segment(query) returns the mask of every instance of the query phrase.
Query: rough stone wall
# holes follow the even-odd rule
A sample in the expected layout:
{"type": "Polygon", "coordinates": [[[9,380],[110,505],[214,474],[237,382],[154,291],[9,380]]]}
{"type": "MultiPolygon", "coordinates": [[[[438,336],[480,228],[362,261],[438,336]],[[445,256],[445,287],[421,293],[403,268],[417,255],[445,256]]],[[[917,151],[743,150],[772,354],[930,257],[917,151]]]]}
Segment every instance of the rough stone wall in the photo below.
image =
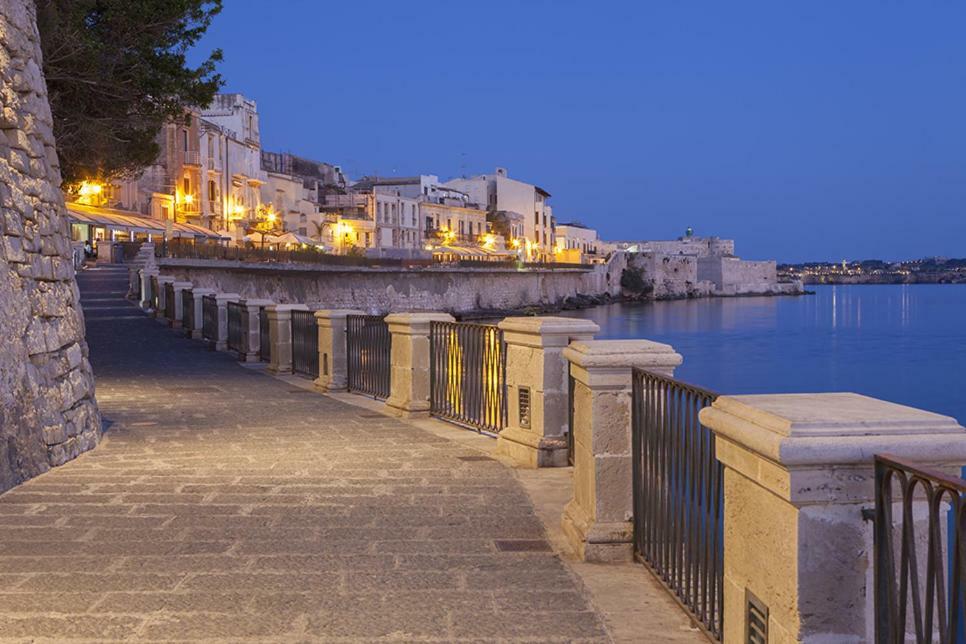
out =
{"type": "Polygon", "coordinates": [[[636,267],[642,269],[642,275],[644,280],[652,284],[654,288],[653,296],[658,298],[677,297],[687,296],[692,297],[708,295],[711,289],[711,285],[700,280],[697,267],[699,259],[695,256],[683,255],[670,255],[658,253],[642,253],[635,256],[632,264],[636,267]]]}
{"type": "Polygon", "coordinates": [[[723,295],[735,295],[783,292],[783,287],[778,284],[776,261],[753,261],[724,257],[708,257],[698,259],[698,275],[699,279],[711,281],[715,286],[715,293],[723,295]]]}
{"type": "Polygon", "coordinates": [[[162,273],[191,283],[198,287],[213,288],[221,292],[240,294],[244,298],[268,298],[280,303],[302,303],[325,308],[353,308],[374,312],[439,311],[460,314],[483,310],[510,310],[530,306],[553,305],[575,295],[617,295],[620,291],[620,274],[626,264],[622,253],[609,264],[592,266],[585,270],[519,271],[512,269],[462,269],[430,270],[364,269],[323,269],[311,270],[239,264],[232,262],[163,259],[159,263],[162,273]]]}
{"type": "Polygon", "coordinates": [[[59,167],[54,146],[51,116],[41,69],[40,47],[33,0],[3,0],[0,4],[0,168],[0,347],[0,492],[96,446],[100,435],[100,420],[94,396],[94,382],[84,335],[84,324],[71,259],[69,229],[61,193],[59,167]]]}

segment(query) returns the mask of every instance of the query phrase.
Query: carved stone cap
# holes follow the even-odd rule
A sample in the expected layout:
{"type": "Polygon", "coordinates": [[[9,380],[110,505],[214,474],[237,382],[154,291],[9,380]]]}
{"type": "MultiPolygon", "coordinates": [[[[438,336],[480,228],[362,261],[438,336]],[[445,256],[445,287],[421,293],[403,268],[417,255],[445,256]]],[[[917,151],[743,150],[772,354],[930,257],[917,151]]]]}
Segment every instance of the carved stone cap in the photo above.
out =
{"type": "Polygon", "coordinates": [[[318,319],[343,319],[350,315],[364,315],[364,312],[359,310],[345,309],[323,309],[315,311],[315,317],[318,319]]]}
{"type": "Polygon", "coordinates": [[[189,281],[173,281],[173,287],[177,289],[189,289],[192,287],[192,283],[189,281]]]}
{"type": "Polygon", "coordinates": [[[219,302],[236,301],[241,299],[240,294],[236,293],[221,293],[216,295],[216,300],[219,302]]]}
{"type": "Polygon", "coordinates": [[[406,312],[404,313],[394,313],[386,316],[385,320],[391,333],[403,335],[428,335],[430,331],[431,322],[435,321],[450,322],[454,321],[453,316],[445,313],[437,312],[406,312]]]}
{"type": "Polygon", "coordinates": [[[192,288],[192,294],[195,296],[200,296],[209,295],[217,293],[216,289],[200,287],[201,288],[192,288]]]}
{"type": "Polygon", "coordinates": [[[504,331],[505,339],[508,343],[536,347],[554,346],[565,347],[574,339],[589,340],[599,331],[599,326],[592,321],[575,318],[548,316],[544,317],[508,317],[499,323],[498,327],[504,331]]]}
{"type": "Polygon", "coordinates": [[[888,453],[923,463],[966,463],[966,430],[953,418],[853,393],[820,393],[728,396],[719,397],[712,406],[700,411],[700,421],[718,436],[783,466],[871,465],[875,454],[888,453]]]}
{"type": "Polygon", "coordinates": [[[176,281],[175,277],[166,275],[158,275],[157,280],[159,284],[163,283],[167,284],[168,283],[173,283],[176,281]]]}
{"type": "Polygon", "coordinates": [[[679,366],[684,359],[670,345],[646,340],[586,340],[573,342],[564,350],[563,355],[573,364],[586,369],[603,368],[650,368],[659,367],[663,368],[679,366]]]}
{"type": "Polygon", "coordinates": [[[274,300],[266,299],[246,298],[241,301],[247,306],[270,306],[275,304],[274,300]]]}

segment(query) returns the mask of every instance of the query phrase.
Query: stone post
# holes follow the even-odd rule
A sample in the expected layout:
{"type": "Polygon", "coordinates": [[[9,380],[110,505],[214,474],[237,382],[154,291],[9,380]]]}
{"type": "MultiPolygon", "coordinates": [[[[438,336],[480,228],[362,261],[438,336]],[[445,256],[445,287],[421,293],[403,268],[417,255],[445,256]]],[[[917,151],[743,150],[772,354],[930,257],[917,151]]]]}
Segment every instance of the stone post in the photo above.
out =
{"type": "Polygon", "coordinates": [[[569,401],[567,363],[562,351],[572,341],[590,341],[600,328],[592,321],[573,318],[553,317],[510,317],[500,322],[506,344],[507,427],[500,432],[497,441],[497,451],[525,467],[545,467],[566,466],[568,461],[567,435],[568,429],[569,401]],[[529,407],[521,410],[521,401],[529,407]]]}
{"type": "Polygon", "coordinates": [[[874,641],[873,523],[864,519],[862,510],[874,508],[874,454],[887,454],[939,467],[966,464],[966,432],[955,419],[851,393],[723,396],[699,413],[701,422],[715,433],[716,456],[724,466],[724,642],[744,641],[749,594],[767,607],[769,642],[874,641]]]}
{"type": "Polygon", "coordinates": [[[451,315],[443,313],[397,313],[385,317],[391,336],[391,361],[390,396],[385,403],[398,415],[404,417],[418,417],[428,415],[430,407],[430,327],[432,321],[455,321],[451,315]]]}
{"type": "Polygon", "coordinates": [[[573,415],[574,463],[573,498],[565,509],[561,526],[581,560],[597,562],[630,561],[633,554],[632,441],[632,370],[639,367],[671,377],[683,358],[668,345],[644,340],[576,341],[563,351],[570,364],[570,374],[574,378],[573,415]]]}
{"type": "Polygon", "coordinates": [[[268,316],[270,341],[272,345],[269,371],[276,374],[281,373],[288,374],[293,372],[293,354],[291,320],[291,310],[309,310],[307,306],[302,304],[276,304],[265,308],[268,316]]]}
{"type": "Polygon", "coordinates": [[[160,275],[157,277],[158,299],[158,307],[153,316],[160,322],[166,324],[170,322],[165,318],[166,303],[166,292],[165,288],[167,284],[176,282],[173,276],[160,275]]]}
{"type": "Polygon", "coordinates": [[[315,382],[316,387],[319,391],[328,392],[343,391],[347,389],[346,319],[348,315],[364,315],[362,311],[340,309],[338,310],[319,310],[314,313],[318,327],[319,377],[315,382]]]}
{"type": "Polygon", "coordinates": [[[218,320],[215,348],[216,351],[228,351],[228,317],[227,306],[228,302],[237,302],[241,299],[239,294],[235,293],[221,293],[216,296],[218,320]]]}
{"type": "Polygon", "coordinates": [[[145,267],[139,271],[140,277],[140,292],[139,305],[141,309],[147,311],[151,306],[151,300],[149,296],[149,292],[151,288],[151,277],[155,277],[159,275],[159,270],[155,267],[145,267]]]}
{"type": "Polygon", "coordinates": [[[192,283],[185,281],[177,281],[173,283],[174,293],[174,319],[169,321],[172,328],[182,328],[185,315],[182,309],[182,291],[192,287],[192,283]]]}
{"type": "Polygon", "coordinates": [[[245,362],[258,362],[260,359],[260,308],[274,305],[273,300],[263,299],[247,299],[242,301],[246,308],[248,324],[248,328],[243,330],[241,359],[245,362]]]}
{"type": "Polygon", "coordinates": [[[202,339],[203,335],[203,300],[204,296],[216,294],[218,292],[214,289],[208,288],[192,288],[193,305],[194,307],[192,316],[193,322],[193,327],[190,331],[190,337],[193,339],[202,339]]]}

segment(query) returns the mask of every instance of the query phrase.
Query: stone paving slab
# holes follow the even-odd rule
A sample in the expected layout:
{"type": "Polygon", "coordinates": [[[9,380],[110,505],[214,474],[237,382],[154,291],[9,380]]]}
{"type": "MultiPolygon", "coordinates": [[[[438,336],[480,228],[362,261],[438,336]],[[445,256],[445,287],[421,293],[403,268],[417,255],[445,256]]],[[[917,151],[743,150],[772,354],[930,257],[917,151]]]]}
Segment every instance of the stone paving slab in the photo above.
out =
{"type": "MultiPolygon", "coordinates": [[[[131,317],[96,310],[87,315],[88,337],[97,380],[97,397],[110,430],[100,448],[0,496],[0,641],[122,640],[171,641],[610,641],[611,637],[579,578],[552,552],[508,552],[497,549],[496,540],[546,540],[543,526],[516,478],[500,462],[459,459],[479,453],[390,417],[371,417],[331,397],[308,395],[286,383],[239,366],[229,354],[214,353],[132,310],[131,317]]],[[[78,278],[84,296],[103,300],[126,287],[126,272],[87,271],[78,278]]]]}

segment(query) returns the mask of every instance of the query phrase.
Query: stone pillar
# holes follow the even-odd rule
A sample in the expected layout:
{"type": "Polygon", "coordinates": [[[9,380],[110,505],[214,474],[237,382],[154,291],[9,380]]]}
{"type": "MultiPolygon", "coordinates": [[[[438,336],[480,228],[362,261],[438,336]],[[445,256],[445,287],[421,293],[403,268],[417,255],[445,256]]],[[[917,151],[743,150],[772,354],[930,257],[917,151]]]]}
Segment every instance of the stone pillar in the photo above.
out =
{"type": "Polygon", "coordinates": [[[724,466],[724,642],[744,641],[749,592],[767,607],[769,643],[807,641],[874,641],[873,596],[873,522],[863,519],[863,510],[874,508],[874,454],[888,454],[927,465],[958,466],[966,463],[966,432],[955,419],[851,393],[723,396],[699,414],[701,422],[715,433],[716,456],[724,466]]]}
{"type": "Polygon", "coordinates": [[[291,321],[291,310],[309,310],[307,306],[302,304],[276,304],[265,308],[268,316],[270,341],[272,345],[269,371],[276,374],[281,373],[290,374],[293,370],[293,355],[291,321]]]}
{"type": "Polygon", "coordinates": [[[510,457],[519,464],[528,467],[567,466],[567,440],[569,405],[567,363],[562,351],[572,341],[592,340],[599,327],[591,321],[573,318],[553,317],[511,317],[502,321],[498,326],[503,330],[506,343],[506,374],[508,418],[507,427],[500,432],[497,443],[497,452],[510,457]],[[521,398],[529,402],[529,409],[521,410],[521,398]]]}
{"type": "Polygon", "coordinates": [[[182,291],[192,287],[192,283],[184,281],[177,281],[173,283],[174,293],[174,319],[169,322],[172,328],[182,328],[183,322],[185,316],[182,310],[182,291]]]}
{"type": "Polygon", "coordinates": [[[345,391],[347,386],[346,319],[348,315],[364,315],[362,311],[340,309],[338,310],[319,310],[315,312],[318,329],[319,367],[319,378],[315,381],[316,389],[324,392],[345,391]]]}
{"type": "Polygon", "coordinates": [[[273,300],[263,299],[247,299],[243,301],[246,308],[248,323],[248,328],[243,331],[242,346],[242,361],[247,362],[258,362],[260,359],[260,308],[274,305],[273,300]]]}
{"type": "Polygon", "coordinates": [[[192,288],[193,304],[193,327],[190,331],[190,337],[193,339],[202,339],[203,335],[203,300],[204,296],[216,294],[218,292],[214,289],[208,288],[192,288]]]}
{"type": "Polygon", "coordinates": [[[158,307],[153,316],[160,322],[167,325],[169,321],[165,318],[166,298],[166,293],[165,288],[167,284],[176,282],[173,276],[160,275],[157,277],[158,297],[158,307]]]}
{"type": "Polygon", "coordinates": [[[570,374],[574,378],[573,421],[574,455],[573,498],[565,509],[561,526],[581,560],[597,562],[630,561],[633,554],[632,441],[632,370],[639,367],[671,377],[683,358],[668,345],[644,340],[576,341],[563,351],[570,364],[570,374]]]}
{"type": "Polygon", "coordinates": [[[385,403],[398,415],[404,417],[418,417],[428,415],[430,407],[430,327],[432,321],[455,321],[451,315],[443,313],[397,313],[385,317],[391,336],[391,361],[390,396],[385,403]]]}
{"type": "Polygon", "coordinates": [[[141,309],[147,311],[151,306],[151,299],[148,297],[151,286],[151,277],[155,277],[159,275],[158,269],[154,267],[145,267],[139,271],[140,277],[140,292],[139,305],[141,309]]]}
{"type": "Polygon", "coordinates": [[[239,294],[235,293],[219,293],[216,297],[218,316],[217,333],[215,347],[215,351],[228,351],[228,319],[227,306],[228,302],[237,302],[241,299],[239,294]]]}

